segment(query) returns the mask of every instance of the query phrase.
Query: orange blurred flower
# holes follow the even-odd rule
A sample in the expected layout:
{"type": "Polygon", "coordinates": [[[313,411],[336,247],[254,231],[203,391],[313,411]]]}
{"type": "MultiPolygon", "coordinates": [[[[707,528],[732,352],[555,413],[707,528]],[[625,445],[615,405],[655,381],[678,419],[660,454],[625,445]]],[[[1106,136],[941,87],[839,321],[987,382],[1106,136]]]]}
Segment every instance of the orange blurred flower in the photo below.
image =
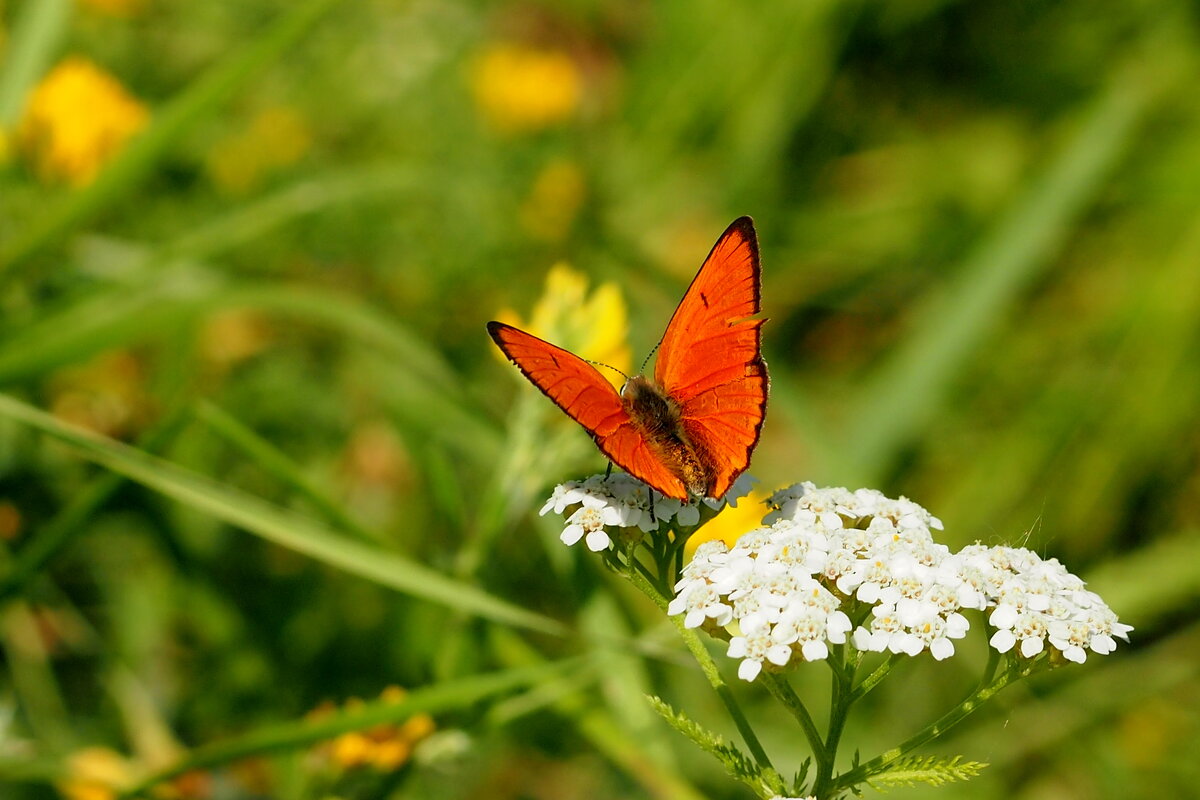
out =
{"type": "MultiPolygon", "coordinates": [[[[379,772],[395,771],[407,763],[415,746],[434,732],[436,726],[429,714],[416,714],[402,723],[385,723],[363,730],[344,733],[323,745],[317,751],[336,767],[346,770],[369,766],[379,772]]],[[[379,697],[386,703],[400,703],[407,694],[401,687],[388,686],[379,697]]],[[[315,710],[309,717],[319,719],[335,712],[335,708],[329,703],[315,710]]],[[[344,710],[352,710],[362,705],[362,700],[352,698],[343,705],[344,710]]]]}
{"type": "Polygon", "coordinates": [[[12,502],[8,500],[0,500],[0,541],[15,541],[21,533],[23,525],[22,515],[18,507],[12,502]]]}

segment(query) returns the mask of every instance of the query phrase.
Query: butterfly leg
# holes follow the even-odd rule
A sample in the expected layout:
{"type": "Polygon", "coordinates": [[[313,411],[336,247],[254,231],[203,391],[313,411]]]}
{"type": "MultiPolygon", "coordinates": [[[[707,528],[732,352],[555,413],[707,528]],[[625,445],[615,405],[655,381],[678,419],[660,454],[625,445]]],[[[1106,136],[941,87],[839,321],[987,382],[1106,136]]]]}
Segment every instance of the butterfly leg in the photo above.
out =
{"type": "Polygon", "coordinates": [[[605,475],[605,481],[610,477],[612,473],[613,464],[610,460],[607,464],[605,475]]]}
{"type": "Polygon", "coordinates": [[[654,489],[647,487],[649,502],[649,508],[651,521],[652,523],[657,522],[654,509],[654,489]]]}

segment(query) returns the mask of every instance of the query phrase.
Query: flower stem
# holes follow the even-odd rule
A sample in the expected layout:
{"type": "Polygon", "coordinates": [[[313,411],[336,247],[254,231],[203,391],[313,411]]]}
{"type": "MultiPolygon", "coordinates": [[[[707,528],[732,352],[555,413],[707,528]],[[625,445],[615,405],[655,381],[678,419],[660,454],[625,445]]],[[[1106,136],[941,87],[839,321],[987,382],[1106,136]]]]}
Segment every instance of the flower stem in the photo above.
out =
{"type": "MultiPolygon", "coordinates": [[[[939,736],[964,719],[1008,684],[1028,676],[1038,668],[1036,660],[1005,670],[989,683],[975,690],[956,707],[898,746],[846,772],[833,781],[830,788],[835,792],[850,788],[885,770],[891,764],[913,750],[939,736]]],[[[826,796],[817,791],[818,798],[826,796]]]]}
{"type": "Polygon", "coordinates": [[[887,660],[885,661],[855,687],[852,693],[852,700],[856,702],[871,691],[878,683],[882,681],[901,658],[900,654],[891,654],[887,660]]]}
{"type": "Polygon", "coordinates": [[[817,756],[817,773],[813,788],[813,795],[819,798],[831,797],[834,793],[830,790],[834,784],[833,775],[837,752],[844,726],[849,714],[850,707],[856,699],[853,690],[854,676],[859,660],[854,659],[852,664],[847,665],[845,658],[846,645],[837,645],[831,649],[829,660],[833,673],[828,728],[822,752],[817,756]]]}
{"type": "MultiPolygon", "coordinates": [[[[707,679],[722,701],[756,763],[761,770],[763,779],[771,783],[773,789],[782,792],[783,782],[771,763],[769,758],[733,695],[732,691],[721,675],[717,666],[694,629],[685,628],[682,616],[676,615],[670,618],[707,679]]],[[[650,580],[638,572],[627,570],[626,575],[636,587],[653,600],[665,612],[668,602],[664,594],[658,590],[650,580]]]]}
{"type": "Polygon", "coordinates": [[[764,671],[760,676],[769,693],[790,711],[800,724],[805,734],[815,758],[819,761],[824,758],[825,745],[820,733],[806,707],[789,682],[783,677],[776,673],[764,671]]]}

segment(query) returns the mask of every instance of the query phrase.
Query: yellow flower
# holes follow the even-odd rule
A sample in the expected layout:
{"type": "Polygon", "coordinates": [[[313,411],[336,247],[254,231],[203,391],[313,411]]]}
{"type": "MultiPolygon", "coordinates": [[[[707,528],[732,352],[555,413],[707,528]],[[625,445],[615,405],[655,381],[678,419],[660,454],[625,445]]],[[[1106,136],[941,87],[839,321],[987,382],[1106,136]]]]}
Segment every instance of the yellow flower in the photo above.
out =
{"type": "Polygon", "coordinates": [[[584,201],[586,189],[584,175],[577,165],[567,161],[556,160],[545,166],[535,179],[530,194],[520,208],[520,221],[523,228],[532,236],[543,241],[558,241],[564,238],[569,231],[584,201]]]}
{"type": "Polygon", "coordinates": [[[476,59],[471,68],[471,87],[478,107],[488,122],[502,132],[523,132],[540,130],[567,119],[579,106],[582,95],[582,78],[577,65],[564,51],[537,48],[517,43],[495,43],[486,48],[476,59]]]}
{"type": "Polygon", "coordinates": [[[113,750],[103,747],[90,747],[75,752],[68,758],[66,768],[67,776],[58,783],[59,792],[67,800],[111,800],[116,797],[118,790],[133,782],[136,774],[128,759],[113,750]]]}
{"type": "Polygon", "coordinates": [[[761,521],[767,512],[764,503],[767,495],[754,491],[745,497],[740,499],[736,508],[727,506],[715,517],[696,531],[685,544],[684,553],[685,562],[691,559],[699,545],[707,541],[716,540],[724,541],[731,549],[740,536],[761,526],[761,521]]]}
{"type": "Polygon", "coordinates": [[[254,119],[245,131],[225,138],[213,147],[207,158],[207,170],[216,184],[227,191],[236,194],[250,191],[272,172],[296,162],[311,148],[312,138],[307,120],[297,111],[284,107],[264,109],[254,119]]]}
{"type": "Polygon", "coordinates": [[[265,348],[270,342],[272,335],[268,322],[259,312],[246,309],[232,309],[215,313],[205,321],[199,337],[199,350],[207,362],[220,369],[226,369],[255,355],[265,348]]]}
{"type": "MultiPolygon", "coordinates": [[[[76,751],[67,758],[65,776],[55,784],[64,800],[113,800],[149,771],[148,764],[127,757],[107,747],[95,746],[76,751]]],[[[158,785],[153,789],[153,796],[170,800],[189,800],[212,797],[212,778],[208,772],[190,771],[158,785]]]]}
{"type": "MultiPolygon", "coordinates": [[[[571,351],[585,359],[606,364],[625,374],[631,373],[631,353],[627,342],[628,322],[625,303],[618,287],[611,283],[600,284],[589,298],[587,277],[560,262],[547,273],[545,291],[535,305],[530,319],[525,323],[514,311],[505,309],[496,316],[499,320],[513,325],[571,351]]],[[[601,368],[601,372],[618,389],[624,382],[624,377],[611,370],[601,368]]]]}
{"type": "Polygon", "coordinates": [[[39,175],[46,180],[62,180],[79,187],[89,183],[126,142],[147,124],[149,114],[145,106],[130,94],[111,76],[86,59],[72,56],[59,64],[34,88],[17,131],[20,146],[30,159],[39,175]]]}
{"type": "Polygon", "coordinates": [[[87,363],[65,368],[51,376],[49,383],[52,413],[59,418],[110,437],[120,438],[138,431],[152,414],[152,401],[147,393],[144,366],[135,354],[126,349],[101,353],[87,363]]]}
{"type": "MultiPolygon", "coordinates": [[[[381,772],[392,772],[407,763],[416,744],[433,733],[436,726],[432,718],[426,714],[416,714],[401,724],[387,723],[374,726],[370,729],[345,733],[335,738],[323,748],[331,762],[342,769],[370,766],[381,772]]],[[[379,696],[385,703],[393,704],[401,702],[407,693],[401,687],[389,686],[379,696]]],[[[325,705],[311,713],[309,718],[321,718],[334,712],[332,706],[325,705]]],[[[362,701],[352,697],[343,707],[348,711],[362,706],[362,701]]]]}

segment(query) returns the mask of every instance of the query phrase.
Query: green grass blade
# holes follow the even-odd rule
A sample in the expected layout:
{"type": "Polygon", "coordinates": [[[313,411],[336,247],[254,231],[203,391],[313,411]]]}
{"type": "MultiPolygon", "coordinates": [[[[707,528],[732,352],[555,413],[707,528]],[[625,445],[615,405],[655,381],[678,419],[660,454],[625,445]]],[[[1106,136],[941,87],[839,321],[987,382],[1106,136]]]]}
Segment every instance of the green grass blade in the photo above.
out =
{"type": "Polygon", "coordinates": [[[258,70],[283,55],[301,39],[339,0],[308,0],[292,7],[265,32],[240,51],[218,63],[156,113],[150,127],[129,144],[87,188],[69,195],[24,235],[17,237],[0,250],[0,274],[8,272],[59,237],[134,190],[182,134],[229,98],[258,70]]]}
{"type": "Polygon", "coordinates": [[[190,771],[215,767],[253,756],[290,750],[315,744],[347,732],[367,729],[380,724],[401,722],[419,713],[434,714],[462,709],[495,695],[549,679],[576,665],[573,660],[497,672],[441,683],[412,691],[398,702],[379,700],[366,703],[355,709],[317,720],[303,719],[270,726],[230,741],[219,742],[197,748],[174,764],[149,776],[121,794],[120,798],[140,797],[157,784],[190,771]]]}
{"type": "Polygon", "coordinates": [[[382,538],[356,521],[309,482],[298,465],[272,444],[261,437],[234,417],[210,402],[202,401],[196,407],[196,416],[213,431],[228,442],[250,461],[300,495],[333,525],[363,541],[379,542],[382,538]]]}
{"type": "Polygon", "coordinates": [[[242,284],[234,288],[222,276],[205,270],[177,270],[164,274],[152,284],[133,289],[119,286],[84,296],[62,306],[29,325],[9,332],[0,344],[0,385],[43,374],[57,366],[78,362],[104,350],[155,338],[173,326],[191,324],[198,315],[230,308],[252,308],[294,317],[313,324],[322,324],[383,352],[412,378],[417,378],[450,397],[458,393],[459,382],[450,366],[436,350],[393,318],[350,296],[340,296],[325,290],[296,286],[242,284]]]}
{"type": "MultiPolygon", "coordinates": [[[[21,593],[30,580],[36,575],[93,519],[93,515],[110,499],[126,481],[120,474],[107,474],[100,477],[78,494],[49,522],[38,529],[16,554],[0,580],[0,608],[9,597],[21,593]]],[[[139,444],[149,451],[158,450],[174,438],[182,427],[186,417],[180,410],[167,415],[144,435],[139,444]]]]}
{"type": "Polygon", "coordinates": [[[407,190],[427,189],[431,178],[420,169],[406,164],[379,164],[368,166],[333,170],[328,174],[302,180],[285,187],[274,193],[218,216],[189,230],[150,253],[146,260],[160,263],[179,258],[197,259],[206,258],[260,238],[298,218],[321,211],[332,206],[392,197],[407,190]]]}
{"type": "Polygon", "coordinates": [[[22,11],[12,32],[10,53],[0,66],[0,129],[11,127],[16,123],[24,107],[28,90],[45,71],[54,51],[66,28],[71,8],[71,0],[37,0],[24,3],[22,11]]]}
{"type": "Polygon", "coordinates": [[[1022,289],[1047,264],[1081,212],[1093,200],[1101,182],[1134,141],[1135,130],[1151,106],[1158,87],[1122,75],[1110,85],[1085,116],[1077,132],[1045,174],[982,242],[959,273],[959,280],[923,312],[913,315],[922,325],[865,386],[848,430],[853,438],[849,449],[854,481],[876,481],[895,451],[938,414],[941,400],[961,363],[998,322],[1022,289]]]}
{"type": "Polygon", "coordinates": [[[177,501],[285,547],[342,570],[409,595],[503,623],[558,634],[567,632],[560,623],[497,598],[471,585],[450,578],[399,555],[341,537],[309,519],[118,442],[100,437],[65,423],[37,409],[8,396],[0,395],[0,415],[21,422],[78,449],[86,458],[177,501]]]}

